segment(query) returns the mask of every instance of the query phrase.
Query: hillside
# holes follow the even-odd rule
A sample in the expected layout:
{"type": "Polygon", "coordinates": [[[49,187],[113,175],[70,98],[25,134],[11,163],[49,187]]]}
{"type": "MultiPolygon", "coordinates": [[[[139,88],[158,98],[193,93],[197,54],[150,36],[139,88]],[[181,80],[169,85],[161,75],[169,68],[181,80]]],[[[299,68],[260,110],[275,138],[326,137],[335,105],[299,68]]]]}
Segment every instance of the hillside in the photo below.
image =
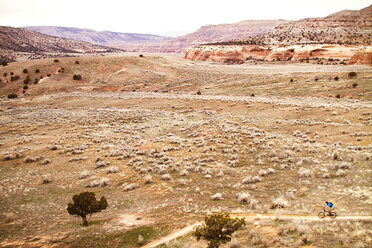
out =
{"type": "Polygon", "coordinates": [[[166,40],[170,39],[170,37],[161,36],[148,34],[124,33],[105,31],[99,32],[94,30],[69,27],[47,26],[30,26],[25,28],[37,32],[58,37],[71,39],[84,41],[95,44],[102,45],[106,46],[119,47],[123,45],[134,44],[138,44],[157,43],[166,40]]]}
{"type": "Polygon", "coordinates": [[[159,52],[180,53],[185,52],[187,48],[190,48],[200,44],[206,43],[219,42],[234,39],[238,39],[257,35],[272,31],[276,25],[286,22],[282,20],[250,20],[246,21],[242,21],[237,23],[228,24],[210,25],[204,26],[192,33],[155,44],[125,46],[121,47],[129,51],[159,52]]]}
{"type": "Polygon", "coordinates": [[[5,27],[0,27],[0,59],[8,61],[14,61],[28,59],[34,59],[52,57],[57,57],[71,55],[75,55],[87,53],[104,53],[121,52],[124,50],[96,45],[86,42],[60,38],[43,34],[21,28],[5,27]]]}
{"type": "Polygon", "coordinates": [[[230,41],[220,43],[218,44],[237,45],[241,44],[248,45],[285,45],[308,44],[330,44],[351,45],[372,45],[372,5],[368,7],[357,11],[344,10],[330,15],[324,18],[310,18],[297,21],[282,23],[275,27],[273,31],[260,35],[243,39],[237,39],[230,41]]]}
{"type": "MultiPolygon", "coordinates": [[[[310,18],[297,21],[282,23],[275,27],[272,32],[241,39],[236,39],[223,42],[219,42],[211,43],[191,49],[186,53],[185,57],[194,60],[227,61],[234,61],[240,63],[243,61],[252,59],[269,60],[289,60],[304,61],[313,60],[317,63],[324,63],[320,59],[331,60],[337,60],[345,63],[360,50],[369,50],[368,46],[372,45],[372,5],[359,11],[350,11],[346,10],[335,13],[323,18],[310,18]]],[[[369,58],[366,63],[371,63],[369,58]]],[[[363,56],[370,57],[368,54],[363,56]]]]}

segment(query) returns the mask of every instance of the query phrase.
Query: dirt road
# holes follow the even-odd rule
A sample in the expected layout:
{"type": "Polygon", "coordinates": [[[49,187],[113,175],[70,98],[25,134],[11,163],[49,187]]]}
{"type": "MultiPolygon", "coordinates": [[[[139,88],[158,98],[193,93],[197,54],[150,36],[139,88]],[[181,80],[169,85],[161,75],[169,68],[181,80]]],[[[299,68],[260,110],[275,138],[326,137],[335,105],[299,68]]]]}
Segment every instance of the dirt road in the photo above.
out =
{"type": "MultiPolygon", "coordinates": [[[[243,217],[247,220],[253,220],[272,219],[279,218],[283,220],[295,220],[295,219],[307,221],[334,221],[329,218],[321,219],[316,216],[294,215],[281,215],[279,216],[267,214],[231,214],[230,217],[237,217],[241,218],[243,217]]],[[[154,248],[160,245],[165,244],[177,238],[185,235],[193,231],[194,227],[198,225],[202,224],[202,222],[197,222],[197,223],[187,226],[168,235],[145,245],[141,248],[154,248]]],[[[367,220],[372,221],[372,216],[339,216],[335,218],[338,220],[346,220],[363,221],[367,220]]]]}

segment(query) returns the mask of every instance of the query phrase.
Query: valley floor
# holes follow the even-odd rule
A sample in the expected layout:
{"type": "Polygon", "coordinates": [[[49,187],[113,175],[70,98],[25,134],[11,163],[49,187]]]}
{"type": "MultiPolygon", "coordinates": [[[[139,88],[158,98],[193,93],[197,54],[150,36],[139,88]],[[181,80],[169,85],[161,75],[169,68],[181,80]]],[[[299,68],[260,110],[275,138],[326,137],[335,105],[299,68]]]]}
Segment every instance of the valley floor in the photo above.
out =
{"type": "MultiPolygon", "coordinates": [[[[212,212],[263,214],[247,220],[249,225],[234,237],[243,247],[292,247],[296,246],[319,247],[352,247],[358,245],[372,246],[371,220],[372,188],[371,171],[372,149],[372,68],[367,66],[329,66],[298,64],[285,64],[231,65],[188,61],[178,57],[145,56],[141,58],[132,56],[64,58],[57,63],[50,59],[13,63],[0,69],[0,103],[0,247],[138,247],[138,233],[143,235],[145,244],[199,221],[212,212]],[[98,197],[105,196],[109,205],[108,209],[92,216],[88,227],[81,227],[81,220],[68,215],[66,208],[73,195],[85,191],[94,191],[98,197]],[[333,202],[340,218],[319,221],[316,216],[326,200],[333,202]],[[43,80],[29,86],[23,93],[25,75],[43,80]],[[306,220],[285,218],[289,215],[313,216],[306,220]],[[21,77],[9,83],[10,72],[21,77]],[[364,216],[368,219],[345,219],[345,216],[364,216]],[[19,98],[9,99],[5,97],[10,93],[17,93],[19,98]],[[81,81],[71,79],[74,74],[82,75],[81,81]],[[349,77],[349,72],[355,72],[357,76],[349,77]],[[21,73],[26,67],[30,73],[21,73]],[[264,218],[267,214],[276,218],[264,218]]],[[[198,242],[188,234],[170,243],[167,247],[205,247],[205,243],[198,242]]]]}

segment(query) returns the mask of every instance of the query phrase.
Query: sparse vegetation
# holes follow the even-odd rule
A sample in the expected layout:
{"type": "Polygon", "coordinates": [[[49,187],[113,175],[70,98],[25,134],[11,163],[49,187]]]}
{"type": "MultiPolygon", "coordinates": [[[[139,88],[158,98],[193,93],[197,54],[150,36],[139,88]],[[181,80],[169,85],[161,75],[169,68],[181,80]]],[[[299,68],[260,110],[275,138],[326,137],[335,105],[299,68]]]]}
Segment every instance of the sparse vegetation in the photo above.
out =
{"type": "Polygon", "coordinates": [[[26,74],[28,73],[28,69],[23,69],[23,73],[26,74]]]}
{"type": "MultiPolygon", "coordinates": [[[[223,211],[235,216],[245,216],[248,228],[240,229],[225,247],[291,247],[310,245],[316,247],[332,244],[351,248],[360,240],[367,246],[369,236],[364,231],[370,229],[370,222],[359,220],[357,215],[369,215],[368,195],[369,163],[372,159],[369,148],[370,98],[368,84],[371,74],[365,66],[328,66],[286,63],[280,64],[257,61],[259,66],[244,65],[240,66],[185,62],[181,58],[150,56],[143,60],[135,56],[112,57],[98,56],[79,56],[80,66],[74,65],[76,58],[63,58],[66,74],[55,73],[63,64],[53,64],[51,59],[12,63],[0,72],[22,73],[21,80],[9,83],[10,77],[5,78],[0,88],[5,97],[12,92],[26,96],[18,100],[2,99],[0,153],[0,193],[4,199],[0,207],[0,229],[4,231],[0,246],[15,242],[23,247],[54,244],[59,247],[92,247],[119,246],[138,247],[199,221],[200,216],[223,211]],[[94,214],[87,228],[80,228],[81,218],[66,218],[66,206],[70,197],[85,190],[94,191],[97,196],[106,195],[111,210],[94,214]],[[316,214],[321,211],[322,199],[329,199],[335,203],[341,218],[318,220],[316,214]],[[131,232],[149,225],[155,233],[147,238],[147,233],[131,232]],[[49,73],[54,76],[35,86],[29,84],[49,73]],[[74,73],[83,75],[84,85],[71,80],[74,73]],[[358,79],[348,79],[349,67],[357,72],[358,79]],[[13,222],[5,224],[3,215],[13,213],[13,222]],[[44,236],[58,237],[66,232],[68,236],[44,241],[44,236]],[[339,82],[332,80],[336,74],[343,75],[339,82]],[[29,75],[21,72],[25,67],[32,71],[29,75]],[[122,237],[131,234],[129,243],[122,237]],[[39,68],[42,73],[34,75],[35,68],[39,68]],[[337,236],[341,233],[347,234],[342,239],[337,236]],[[348,216],[356,216],[355,219],[345,220],[348,216]],[[28,75],[30,83],[23,84],[28,75]],[[351,88],[354,82],[359,84],[356,88],[351,88]],[[37,237],[34,242],[26,237],[37,237]],[[21,93],[25,84],[29,87],[21,93]],[[340,100],[334,97],[340,92],[340,100]],[[254,92],[258,97],[249,96],[254,92]],[[202,95],[195,94],[200,89],[202,95]]],[[[167,247],[207,247],[205,241],[198,243],[192,235],[186,235],[169,243],[167,247]]]]}
{"type": "Polygon", "coordinates": [[[35,69],[35,73],[40,73],[40,69],[35,69]]]}
{"type": "Polygon", "coordinates": [[[60,61],[58,59],[54,59],[54,62],[57,63],[60,61]]]}

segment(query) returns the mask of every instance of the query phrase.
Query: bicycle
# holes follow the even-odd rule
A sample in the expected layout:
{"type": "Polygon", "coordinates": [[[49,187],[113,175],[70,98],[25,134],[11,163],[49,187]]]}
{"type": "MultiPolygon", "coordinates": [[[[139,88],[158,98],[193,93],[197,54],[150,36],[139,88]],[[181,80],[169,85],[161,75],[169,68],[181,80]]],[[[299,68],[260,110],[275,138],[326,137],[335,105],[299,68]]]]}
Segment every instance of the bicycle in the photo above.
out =
{"type": "Polygon", "coordinates": [[[337,214],[336,212],[332,211],[330,211],[330,213],[324,209],[323,211],[318,213],[318,217],[322,219],[326,217],[326,216],[330,216],[332,219],[336,218],[337,214]]]}

